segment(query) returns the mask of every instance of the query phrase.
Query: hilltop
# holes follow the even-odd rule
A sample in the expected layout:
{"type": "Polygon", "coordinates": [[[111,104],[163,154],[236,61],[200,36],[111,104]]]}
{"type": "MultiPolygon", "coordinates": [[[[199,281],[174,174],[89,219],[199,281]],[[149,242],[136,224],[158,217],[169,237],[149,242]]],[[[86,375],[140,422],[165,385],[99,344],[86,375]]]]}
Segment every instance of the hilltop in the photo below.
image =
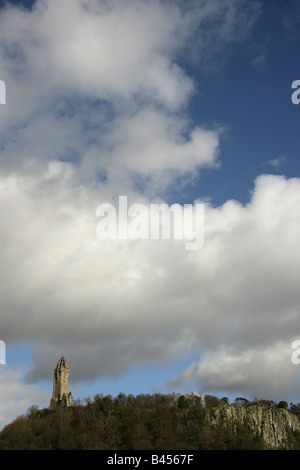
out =
{"type": "Polygon", "coordinates": [[[61,404],[51,409],[39,409],[35,405],[28,409],[27,413],[17,418],[0,432],[0,450],[55,450],[59,449],[74,450],[96,449],[105,450],[203,450],[214,449],[231,450],[248,449],[252,450],[279,449],[300,449],[300,405],[288,404],[283,401],[276,403],[266,400],[255,400],[250,402],[244,398],[238,398],[231,405],[226,397],[221,399],[207,394],[204,398],[194,394],[187,395],[163,394],[128,396],[121,393],[116,397],[97,395],[93,399],[88,398],[83,401],[77,400],[71,408],[61,404]]]}

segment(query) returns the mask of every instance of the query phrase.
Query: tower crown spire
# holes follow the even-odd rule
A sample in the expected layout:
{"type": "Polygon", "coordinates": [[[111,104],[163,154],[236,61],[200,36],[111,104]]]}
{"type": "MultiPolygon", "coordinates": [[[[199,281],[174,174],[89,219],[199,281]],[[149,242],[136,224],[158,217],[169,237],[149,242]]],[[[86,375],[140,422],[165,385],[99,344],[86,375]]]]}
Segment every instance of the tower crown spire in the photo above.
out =
{"type": "Polygon", "coordinates": [[[63,368],[70,369],[69,366],[68,362],[65,359],[63,355],[62,355],[58,362],[57,363],[56,368],[58,369],[63,368]]]}
{"type": "Polygon", "coordinates": [[[52,397],[50,401],[50,407],[54,406],[58,403],[64,402],[68,406],[73,406],[73,398],[71,392],[68,392],[68,379],[70,371],[69,365],[65,359],[63,354],[57,363],[54,370],[53,383],[53,392],[52,397]]]}

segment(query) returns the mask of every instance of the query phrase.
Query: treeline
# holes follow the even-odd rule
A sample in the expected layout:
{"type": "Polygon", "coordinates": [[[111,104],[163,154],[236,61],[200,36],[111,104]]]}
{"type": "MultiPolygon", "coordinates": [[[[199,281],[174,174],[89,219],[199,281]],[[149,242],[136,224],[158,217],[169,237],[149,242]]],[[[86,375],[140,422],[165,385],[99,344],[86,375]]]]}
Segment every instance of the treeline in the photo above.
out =
{"type": "MultiPolygon", "coordinates": [[[[197,450],[222,449],[226,450],[245,449],[265,449],[262,440],[255,435],[251,429],[244,424],[238,425],[237,432],[225,431],[221,426],[212,428],[206,425],[205,416],[207,409],[229,403],[228,399],[207,395],[203,397],[193,394],[188,395],[164,394],[128,396],[121,393],[117,397],[97,395],[92,399],[88,398],[83,401],[77,400],[72,408],[60,405],[52,409],[39,410],[37,406],[31,406],[25,415],[20,416],[0,432],[0,450],[85,450],[90,449],[117,450],[197,450]]],[[[289,405],[285,402],[276,403],[265,400],[256,400],[252,403],[241,397],[236,399],[234,404],[246,406],[257,404],[261,406],[274,406],[288,409],[295,414],[300,414],[300,405],[289,405]]]]}

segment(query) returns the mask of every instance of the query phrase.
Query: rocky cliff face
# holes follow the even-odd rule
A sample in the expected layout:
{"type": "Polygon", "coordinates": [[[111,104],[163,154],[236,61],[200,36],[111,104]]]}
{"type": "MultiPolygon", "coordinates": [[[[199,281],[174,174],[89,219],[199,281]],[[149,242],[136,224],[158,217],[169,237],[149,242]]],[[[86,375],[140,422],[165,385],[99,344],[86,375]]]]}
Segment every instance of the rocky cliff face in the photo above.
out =
{"type": "Polygon", "coordinates": [[[215,408],[208,409],[206,415],[206,424],[211,427],[220,426],[224,428],[224,430],[229,431],[237,436],[240,426],[246,426],[258,436],[262,438],[266,448],[273,449],[292,449],[295,442],[294,432],[300,432],[300,418],[287,410],[273,407],[267,407],[255,404],[250,406],[232,405],[222,405],[215,408]]]}

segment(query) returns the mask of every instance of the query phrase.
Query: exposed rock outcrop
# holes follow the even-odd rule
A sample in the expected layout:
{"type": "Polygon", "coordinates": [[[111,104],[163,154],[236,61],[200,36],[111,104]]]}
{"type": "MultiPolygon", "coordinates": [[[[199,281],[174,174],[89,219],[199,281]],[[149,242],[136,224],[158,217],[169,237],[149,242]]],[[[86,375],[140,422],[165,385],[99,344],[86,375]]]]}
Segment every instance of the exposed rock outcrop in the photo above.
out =
{"type": "Polygon", "coordinates": [[[225,404],[217,407],[209,408],[205,414],[205,418],[207,426],[212,427],[221,426],[225,431],[237,436],[241,426],[246,427],[263,440],[266,448],[273,449],[292,449],[296,442],[295,433],[300,432],[300,418],[287,410],[274,407],[270,407],[254,404],[248,406],[236,405],[229,405],[225,404]]]}

